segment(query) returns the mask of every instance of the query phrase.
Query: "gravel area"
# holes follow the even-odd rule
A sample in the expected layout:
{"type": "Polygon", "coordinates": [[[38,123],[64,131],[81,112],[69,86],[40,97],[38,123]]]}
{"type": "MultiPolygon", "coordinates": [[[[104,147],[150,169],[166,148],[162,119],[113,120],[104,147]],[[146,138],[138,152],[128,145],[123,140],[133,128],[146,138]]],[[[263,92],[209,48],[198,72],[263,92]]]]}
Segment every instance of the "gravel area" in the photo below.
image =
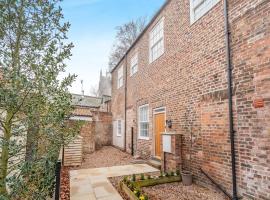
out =
{"type": "Polygon", "coordinates": [[[127,165],[132,163],[129,163],[133,160],[132,156],[118,149],[111,146],[106,146],[99,150],[98,150],[91,154],[87,154],[83,155],[83,163],[80,169],[89,168],[109,167],[113,166],[122,165],[127,165]]]}
{"type": "Polygon", "coordinates": [[[61,200],[70,200],[69,175],[69,171],[72,170],[81,169],[92,168],[107,167],[132,164],[131,163],[132,159],[133,160],[132,156],[128,154],[123,152],[120,150],[110,146],[106,146],[99,150],[98,150],[91,154],[87,154],[83,155],[83,161],[82,166],[78,167],[63,167],[61,173],[61,200]]]}
{"type": "MultiPolygon", "coordinates": [[[[191,186],[185,186],[184,187],[182,183],[171,183],[167,184],[163,184],[151,187],[145,187],[143,188],[143,192],[148,195],[150,200],[203,200],[226,200],[226,199],[223,194],[220,193],[195,184],[191,186]]],[[[115,177],[110,179],[111,182],[121,195],[122,196],[124,200],[129,200],[127,196],[123,193],[121,191],[119,186],[119,182],[124,178],[122,177],[115,177]]]]}
{"type": "Polygon", "coordinates": [[[184,200],[225,200],[226,198],[221,194],[212,190],[203,187],[198,185],[194,184],[191,186],[185,186],[184,187],[182,183],[172,183],[168,184],[164,184],[151,187],[149,187],[143,188],[143,191],[147,193],[149,196],[151,200],[164,200],[162,199],[171,200],[177,200],[175,199],[184,200]]]}

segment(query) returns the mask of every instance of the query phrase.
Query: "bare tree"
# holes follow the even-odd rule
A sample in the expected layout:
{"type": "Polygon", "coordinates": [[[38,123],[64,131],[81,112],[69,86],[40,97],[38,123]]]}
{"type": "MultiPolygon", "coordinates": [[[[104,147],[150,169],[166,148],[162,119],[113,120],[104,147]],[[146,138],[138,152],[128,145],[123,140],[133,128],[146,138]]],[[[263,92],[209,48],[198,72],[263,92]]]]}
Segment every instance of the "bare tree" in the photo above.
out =
{"type": "Polygon", "coordinates": [[[120,26],[116,27],[117,32],[116,34],[115,41],[113,45],[109,59],[109,70],[111,70],[120,60],[128,49],[137,38],[141,32],[142,32],[146,25],[146,17],[141,17],[136,20],[131,20],[131,21],[120,26]]]}

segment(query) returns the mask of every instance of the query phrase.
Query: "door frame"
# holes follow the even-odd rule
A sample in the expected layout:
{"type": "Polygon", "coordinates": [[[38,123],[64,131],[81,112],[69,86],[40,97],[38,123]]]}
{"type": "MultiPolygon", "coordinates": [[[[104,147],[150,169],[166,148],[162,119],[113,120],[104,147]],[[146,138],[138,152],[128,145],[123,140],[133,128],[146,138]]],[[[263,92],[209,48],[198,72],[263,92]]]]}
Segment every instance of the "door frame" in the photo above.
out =
{"type": "MultiPolygon", "coordinates": [[[[153,152],[154,157],[158,158],[160,157],[156,156],[156,141],[155,126],[155,115],[160,114],[164,113],[162,114],[164,114],[165,131],[166,133],[166,107],[164,106],[160,107],[158,107],[154,109],[153,110],[153,123],[152,121],[153,125],[153,138],[154,138],[153,142],[154,152],[153,150],[154,154],[153,152]]],[[[161,139],[162,141],[162,138],[161,139]]]]}

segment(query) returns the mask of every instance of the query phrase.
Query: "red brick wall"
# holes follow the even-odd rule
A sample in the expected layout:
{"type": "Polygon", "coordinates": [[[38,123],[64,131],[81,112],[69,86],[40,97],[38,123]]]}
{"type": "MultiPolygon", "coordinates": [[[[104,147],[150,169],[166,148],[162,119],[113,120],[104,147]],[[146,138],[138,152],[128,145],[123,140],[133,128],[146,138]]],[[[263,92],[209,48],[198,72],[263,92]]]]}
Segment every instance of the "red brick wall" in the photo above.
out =
{"type": "Polygon", "coordinates": [[[90,122],[85,122],[85,123],[81,129],[80,132],[80,134],[83,138],[83,153],[91,153],[95,151],[95,130],[94,123],[90,122]]]}
{"type": "MultiPolygon", "coordinates": [[[[191,25],[189,15],[189,0],[172,0],[160,14],[156,21],[164,16],[165,53],[158,59],[149,65],[149,33],[155,22],[150,27],[119,66],[127,62],[127,138],[127,148],[130,141],[130,131],[132,126],[137,135],[137,110],[140,105],[149,104],[150,112],[150,140],[137,140],[136,152],[144,158],[148,158],[154,154],[154,145],[153,109],[163,106],[166,106],[166,118],[172,120],[173,124],[172,131],[182,133],[182,153],[183,167],[188,169],[190,151],[192,155],[192,170],[197,181],[210,183],[200,172],[200,168],[204,168],[217,182],[225,186],[227,190],[231,192],[231,162],[228,120],[227,74],[226,67],[223,6],[223,0],[219,3],[200,19],[191,25]],[[130,60],[137,50],[139,54],[139,63],[138,72],[130,78],[129,72],[130,60]],[[189,150],[190,138],[190,124],[192,124],[193,142],[193,150],[189,150]]],[[[270,75],[270,0],[253,0],[237,1],[229,0],[229,12],[231,32],[234,95],[233,100],[235,129],[236,133],[236,153],[238,185],[239,192],[244,198],[259,199],[270,199],[270,75]],[[254,108],[253,103],[258,99],[264,101],[264,108],[254,108]]],[[[120,116],[124,117],[124,87],[117,89],[117,69],[112,72],[112,104],[113,120],[120,116]]]]}
{"type": "Polygon", "coordinates": [[[97,150],[103,146],[107,146],[112,144],[112,117],[111,113],[103,112],[92,112],[94,117],[95,137],[95,146],[97,150]]]}
{"type": "Polygon", "coordinates": [[[83,153],[91,153],[100,148],[103,146],[107,146],[112,144],[112,114],[108,112],[102,112],[95,109],[90,108],[86,107],[80,107],[75,109],[76,110],[72,113],[76,116],[85,115],[91,120],[89,121],[85,121],[80,131],[80,134],[83,138],[83,153]]]}
{"type": "MultiPolygon", "coordinates": [[[[234,82],[236,89],[235,99],[237,116],[236,120],[238,161],[239,184],[244,195],[251,198],[264,199],[270,199],[270,111],[270,35],[270,1],[261,1],[261,4],[254,8],[250,5],[246,4],[249,9],[244,16],[239,17],[235,17],[232,26],[232,34],[234,77],[234,82]],[[253,101],[261,98],[264,102],[264,107],[260,108],[253,108],[253,101]]],[[[235,13],[240,12],[236,10],[235,13]]]]}

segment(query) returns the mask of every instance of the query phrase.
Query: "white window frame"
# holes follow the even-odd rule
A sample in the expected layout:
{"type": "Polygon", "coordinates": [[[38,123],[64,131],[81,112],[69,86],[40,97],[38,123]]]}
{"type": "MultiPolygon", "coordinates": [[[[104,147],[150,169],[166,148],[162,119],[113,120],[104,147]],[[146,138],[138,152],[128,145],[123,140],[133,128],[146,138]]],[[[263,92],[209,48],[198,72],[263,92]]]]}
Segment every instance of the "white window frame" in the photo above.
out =
{"type": "Polygon", "coordinates": [[[139,106],[138,113],[138,131],[139,129],[138,134],[139,134],[138,138],[141,139],[145,140],[149,140],[149,131],[150,133],[149,128],[149,121],[150,123],[149,118],[149,105],[147,104],[145,105],[139,106]],[[144,108],[147,107],[147,116],[148,114],[147,119],[147,121],[141,122],[140,119],[140,112],[141,108],[144,108]],[[148,123],[148,136],[142,136],[141,133],[141,123],[148,123]]]}
{"type": "Polygon", "coordinates": [[[117,120],[117,129],[116,133],[117,137],[121,137],[122,135],[122,120],[117,120]],[[120,131],[119,132],[119,130],[120,130],[120,131]]]}
{"type": "Polygon", "coordinates": [[[151,63],[153,62],[163,55],[165,51],[164,36],[164,17],[162,17],[155,25],[152,29],[149,35],[149,63],[151,63]],[[157,54],[155,58],[153,50],[155,47],[157,48],[156,52],[157,54]],[[156,35],[160,34],[159,37],[156,35]],[[155,37],[157,38],[155,42],[155,37]],[[160,45],[160,47],[156,47],[159,45],[160,45]],[[160,29],[160,30],[158,29],[159,27],[160,29]]]}
{"type": "Polygon", "coordinates": [[[118,89],[122,87],[123,85],[124,80],[123,77],[123,65],[118,69],[117,74],[117,87],[118,89]]]}
{"type": "Polygon", "coordinates": [[[190,0],[190,23],[192,24],[196,22],[198,20],[214,7],[220,0],[190,0]],[[198,8],[203,9],[199,15],[197,16],[195,16],[195,13],[197,9],[200,9],[198,8]]]}
{"type": "Polygon", "coordinates": [[[137,74],[138,68],[138,53],[135,53],[133,57],[131,58],[130,65],[130,76],[133,76],[136,72],[137,74]]]}

